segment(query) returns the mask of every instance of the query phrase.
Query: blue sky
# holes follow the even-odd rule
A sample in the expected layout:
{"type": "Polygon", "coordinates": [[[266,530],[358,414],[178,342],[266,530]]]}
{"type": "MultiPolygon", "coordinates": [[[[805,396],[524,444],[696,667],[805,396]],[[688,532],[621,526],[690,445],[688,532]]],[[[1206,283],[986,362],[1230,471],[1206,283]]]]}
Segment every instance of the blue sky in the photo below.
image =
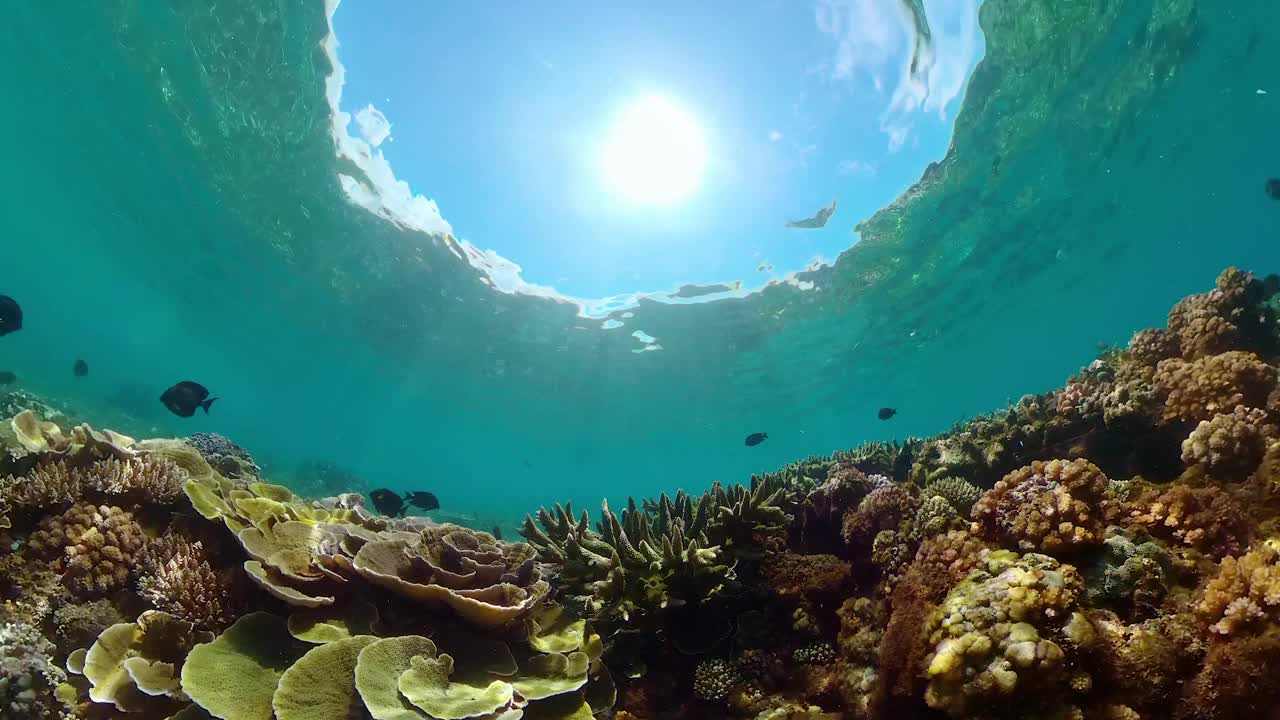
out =
{"type": "Polygon", "coordinates": [[[683,283],[742,280],[749,287],[805,266],[815,257],[833,258],[854,241],[853,227],[916,180],[926,165],[944,155],[964,83],[982,52],[975,0],[926,0],[935,43],[920,83],[904,77],[912,40],[898,0],[741,1],[613,3],[432,3],[421,0],[346,1],[333,17],[345,76],[340,108],[355,115],[350,131],[365,136],[412,192],[433,200],[457,237],[519,263],[524,279],[582,299],[674,288],[683,283]],[[655,207],[628,203],[607,190],[600,166],[600,145],[621,110],[641,97],[666,97],[696,119],[706,142],[706,169],[697,192],[672,205],[655,207]],[[785,220],[805,217],[837,198],[840,206],[825,229],[785,230],[785,220]]]}

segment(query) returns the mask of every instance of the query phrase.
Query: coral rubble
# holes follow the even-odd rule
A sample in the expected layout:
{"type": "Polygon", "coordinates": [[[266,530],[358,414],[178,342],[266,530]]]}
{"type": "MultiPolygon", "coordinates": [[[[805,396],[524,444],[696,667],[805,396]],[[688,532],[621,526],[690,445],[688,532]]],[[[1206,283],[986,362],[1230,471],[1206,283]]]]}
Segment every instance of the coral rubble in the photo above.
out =
{"type": "Polygon", "coordinates": [[[309,468],[305,486],[333,496],[313,501],[268,480],[246,451],[220,435],[141,441],[50,415],[47,402],[12,393],[0,431],[0,716],[42,718],[376,718],[380,720],[589,720],[973,718],[1208,719],[1276,715],[1280,702],[1280,470],[1279,332],[1263,285],[1231,268],[1210,292],[1178,302],[1164,328],[1139,331],[1126,348],[1108,351],[1055,392],[1026,396],[1005,410],[959,424],[936,437],[875,444],[803,460],[739,484],[602,506],[597,517],[557,504],[525,517],[522,543],[422,518],[387,519],[365,512],[358,479],[327,463],[309,468]]]}

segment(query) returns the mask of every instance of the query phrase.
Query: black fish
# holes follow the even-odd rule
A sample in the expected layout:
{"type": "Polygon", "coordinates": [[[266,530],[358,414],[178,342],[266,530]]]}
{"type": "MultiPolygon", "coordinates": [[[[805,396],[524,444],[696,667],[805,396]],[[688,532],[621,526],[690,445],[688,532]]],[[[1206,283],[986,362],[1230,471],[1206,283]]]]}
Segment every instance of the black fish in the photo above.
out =
{"type": "Polygon", "coordinates": [[[426,511],[439,509],[440,505],[438,500],[434,494],[426,491],[411,491],[405,494],[404,498],[409,504],[426,511]]]}
{"type": "Polygon", "coordinates": [[[370,496],[375,508],[384,515],[395,517],[400,515],[404,509],[404,502],[400,495],[390,489],[382,488],[371,491],[370,496]]]}
{"type": "Polygon", "coordinates": [[[83,377],[87,375],[89,371],[87,363],[82,359],[77,359],[73,366],[73,374],[77,377],[83,377]]]}
{"type": "Polygon", "coordinates": [[[745,438],[745,446],[756,446],[768,438],[767,433],[752,433],[745,438]]]}
{"type": "Polygon", "coordinates": [[[10,371],[0,371],[0,385],[7,385],[16,382],[17,378],[16,374],[10,371]]]}
{"type": "Polygon", "coordinates": [[[1273,177],[1267,180],[1265,185],[1266,193],[1272,198],[1276,200],[1280,200],[1280,178],[1273,177]]]}
{"type": "Polygon", "coordinates": [[[500,526],[495,525],[491,532],[495,539],[502,540],[502,535],[500,526]]]}
{"type": "Polygon", "coordinates": [[[881,420],[887,420],[891,418],[897,414],[897,410],[892,408],[882,407],[878,412],[878,418],[881,420]]]}
{"type": "Polygon", "coordinates": [[[171,412],[181,417],[191,417],[197,408],[203,408],[207,415],[210,407],[219,397],[209,398],[209,392],[204,386],[192,381],[182,381],[167,389],[160,398],[162,402],[171,412]]]}
{"type": "Polygon", "coordinates": [[[0,295],[0,336],[1,336],[20,330],[23,326],[23,315],[20,305],[12,298],[5,295],[0,295]]]}

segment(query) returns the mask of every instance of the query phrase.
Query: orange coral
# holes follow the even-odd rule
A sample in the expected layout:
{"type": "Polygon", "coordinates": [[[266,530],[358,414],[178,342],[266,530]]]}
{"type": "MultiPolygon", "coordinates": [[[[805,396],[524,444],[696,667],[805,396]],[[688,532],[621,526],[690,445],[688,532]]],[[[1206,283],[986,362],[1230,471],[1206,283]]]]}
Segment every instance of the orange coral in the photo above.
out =
{"type": "Polygon", "coordinates": [[[1068,547],[1094,545],[1102,541],[1103,526],[1100,505],[1108,481],[1101,470],[1085,459],[1038,461],[1008,474],[978,500],[972,511],[975,531],[991,539],[1008,542],[1023,550],[1050,552],[1068,547]]]}
{"type": "Polygon", "coordinates": [[[1164,360],[1159,363],[1154,379],[1155,388],[1164,399],[1161,419],[1166,422],[1197,422],[1210,419],[1217,413],[1230,411],[1238,405],[1250,407],[1264,407],[1269,395],[1276,386],[1276,370],[1263,362],[1258,356],[1248,352],[1231,351],[1190,361],[1179,359],[1164,360]]]}
{"type": "Polygon", "coordinates": [[[1212,632],[1223,635],[1232,635],[1267,622],[1274,623],[1280,620],[1280,553],[1269,543],[1253,549],[1240,558],[1228,556],[1221,561],[1218,574],[1208,582],[1196,607],[1197,614],[1209,624],[1212,632]]]}
{"type": "Polygon", "coordinates": [[[86,598],[101,597],[127,586],[132,575],[135,557],[145,542],[144,533],[131,514],[120,507],[79,502],[61,514],[44,518],[30,536],[28,545],[34,554],[50,559],[63,558],[64,584],[77,596],[86,598]]]}
{"type": "Polygon", "coordinates": [[[769,557],[764,564],[764,573],[770,587],[780,596],[802,596],[838,590],[848,578],[850,573],[849,564],[832,555],[827,554],[811,555],[803,555],[791,553],[779,553],[769,557]]]}
{"type": "Polygon", "coordinates": [[[1132,503],[1129,513],[1129,520],[1148,529],[1153,535],[1192,547],[1217,557],[1237,553],[1247,543],[1250,533],[1243,509],[1227,492],[1218,487],[1191,488],[1179,482],[1168,487],[1151,489],[1132,503]]]}

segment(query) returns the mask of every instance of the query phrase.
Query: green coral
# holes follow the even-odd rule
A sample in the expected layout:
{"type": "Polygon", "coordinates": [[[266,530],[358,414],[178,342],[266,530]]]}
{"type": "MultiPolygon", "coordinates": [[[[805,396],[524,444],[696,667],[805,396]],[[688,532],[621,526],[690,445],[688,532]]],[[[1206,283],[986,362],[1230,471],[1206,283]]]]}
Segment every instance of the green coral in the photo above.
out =
{"type": "Polygon", "coordinates": [[[298,656],[284,619],[267,613],[257,612],[242,617],[213,641],[195,646],[188,655],[181,672],[181,687],[192,700],[215,717],[224,720],[271,720],[273,713],[272,701],[280,678],[298,656]]]}
{"type": "Polygon", "coordinates": [[[921,497],[928,498],[936,496],[943,498],[959,513],[966,516],[973,505],[981,496],[983,491],[969,481],[959,477],[944,477],[927,483],[921,493],[921,497]]]}
{"type": "Polygon", "coordinates": [[[510,684],[497,680],[486,683],[450,679],[454,669],[453,658],[446,653],[434,658],[417,655],[410,658],[410,668],[399,676],[398,683],[399,692],[411,703],[438,720],[458,720],[493,713],[510,704],[513,699],[513,689],[510,684]]]}
{"type": "Polygon", "coordinates": [[[318,646],[309,651],[282,674],[271,702],[277,720],[343,720],[358,716],[363,708],[355,683],[357,661],[362,650],[378,639],[368,635],[357,635],[318,646]]]}
{"type": "Polygon", "coordinates": [[[653,612],[675,604],[696,603],[716,594],[731,576],[731,560],[758,558],[769,538],[783,538],[791,518],[780,506],[785,490],[760,481],[752,488],[718,485],[696,499],[680,491],[674,499],[664,495],[640,509],[633,499],[619,517],[604,503],[597,531],[592,529],[586,512],[576,519],[571,505],[538,510],[537,521],[527,515],[521,533],[538,551],[540,559],[558,569],[560,588],[587,616],[627,618],[636,612],[653,612]]]}

